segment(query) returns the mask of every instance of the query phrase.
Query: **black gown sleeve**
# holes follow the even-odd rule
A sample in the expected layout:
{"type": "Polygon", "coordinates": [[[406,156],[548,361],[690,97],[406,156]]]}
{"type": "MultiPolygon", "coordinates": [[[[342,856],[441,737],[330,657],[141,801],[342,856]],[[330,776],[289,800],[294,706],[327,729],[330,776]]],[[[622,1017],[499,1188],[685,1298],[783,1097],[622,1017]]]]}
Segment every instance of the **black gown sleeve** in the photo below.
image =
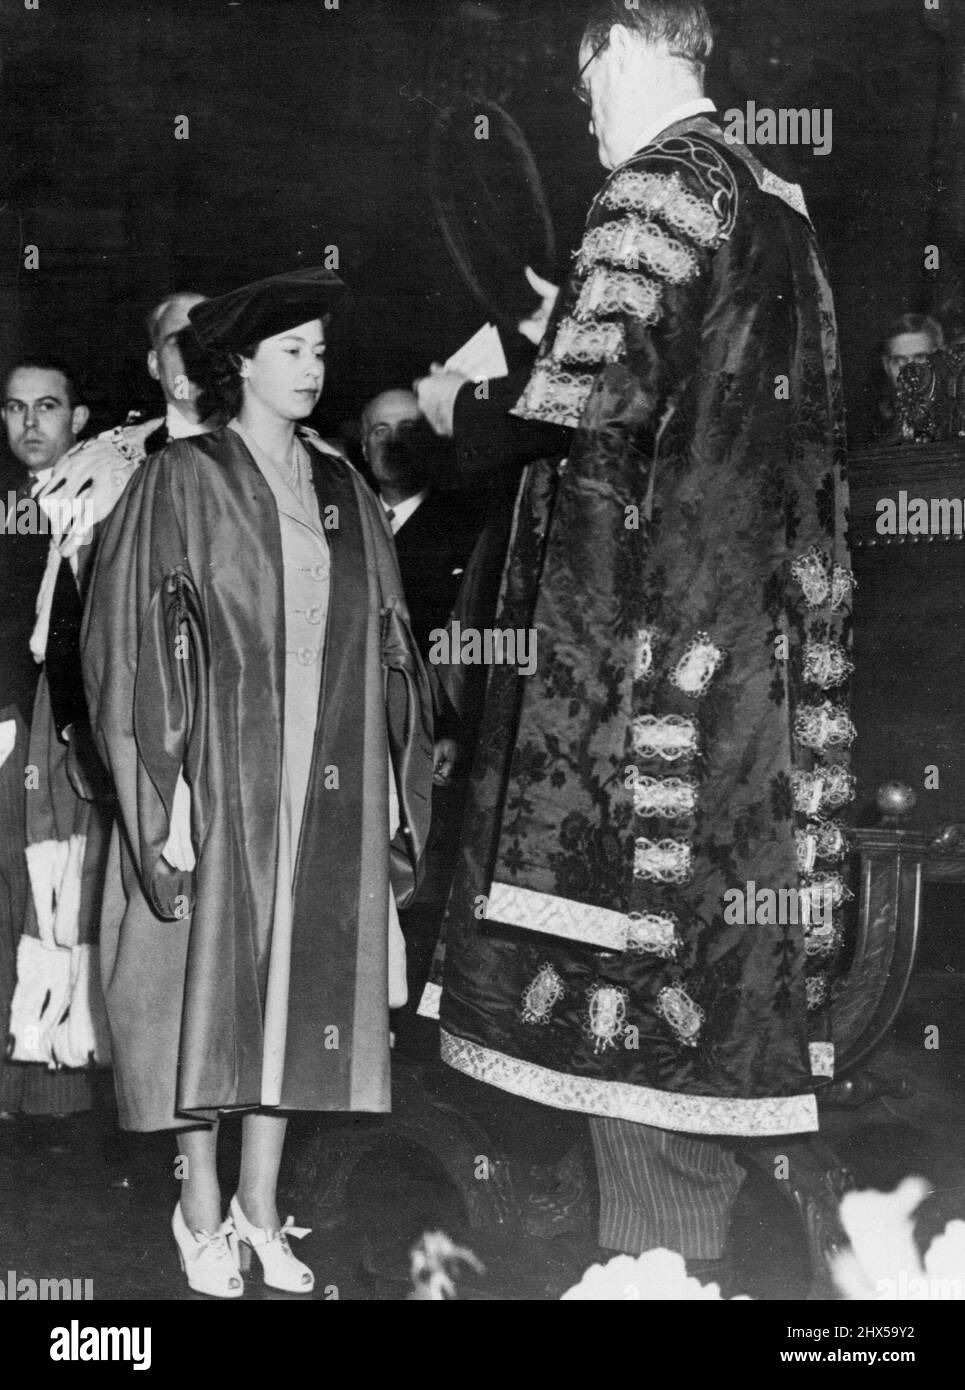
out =
{"type": "Polygon", "coordinates": [[[567,451],[571,432],[568,428],[519,418],[509,414],[521,396],[529,376],[529,368],[521,368],[502,378],[486,382],[486,394],[481,397],[476,385],[468,382],[456,397],[453,431],[457,454],[456,468],[464,476],[480,477],[498,472],[517,470],[538,458],[563,456],[567,451]]]}

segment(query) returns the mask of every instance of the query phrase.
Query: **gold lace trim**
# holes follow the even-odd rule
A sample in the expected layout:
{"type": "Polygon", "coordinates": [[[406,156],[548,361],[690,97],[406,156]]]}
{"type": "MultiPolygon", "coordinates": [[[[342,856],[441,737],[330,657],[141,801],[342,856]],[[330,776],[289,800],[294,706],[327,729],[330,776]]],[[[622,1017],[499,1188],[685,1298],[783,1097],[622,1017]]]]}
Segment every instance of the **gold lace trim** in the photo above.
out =
{"type": "Polygon", "coordinates": [[[626,170],[617,174],[602,194],[601,201],[605,206],[616,209],[630,209],[657,216],[701,246],[714,247],[721,239],[722,223],[711,204],[684,187],[679,175],[626,170]]]}
{"type": "Polygon", "coordinates": [[[662,287],[660,283],[640,273],[635,274],[597,265],[588,274],[581,288],[573,313],[574,318],[582,320],[608,315],[627,314],[646,324],[655,324],[661,316],[662,287]]]}
{"type": "Polygon", "coordinates": [[[748,1137],[797,1133],[818,1130],[817,1104],[811,1092],[789,1096],[738,1099],[670,1092],[634,1084],[560,1072],[472,1043],[442,1029],[440,1035],[442,1059],[456,1070],[495,1087],[553,1107],[590,1115],[623,1119],[660,1128],[699,1134],[725,1134],[748,1137]]]}
{"type": "Polygon", "coordinates": [[[601,262],[612,264],[630,271],[648,270],[659,279],[678,284],[685,283],[699,275],[699,263],[693,251],[682,242],[667,234],[658,224],[632,216],[595,227],[584,236],[576,264],[578,270],[582,272],[601,262]]]}

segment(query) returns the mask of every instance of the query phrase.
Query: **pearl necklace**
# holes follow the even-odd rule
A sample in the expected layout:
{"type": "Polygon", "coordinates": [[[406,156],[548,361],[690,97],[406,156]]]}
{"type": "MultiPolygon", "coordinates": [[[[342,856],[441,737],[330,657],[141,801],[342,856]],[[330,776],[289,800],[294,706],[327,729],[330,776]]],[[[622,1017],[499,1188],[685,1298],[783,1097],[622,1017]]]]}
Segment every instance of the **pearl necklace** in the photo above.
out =
{"type": "Polygon", "coordinates": [[[297,442],[293,437],[291,453],[291,461],[288,467],[288,471],[285,475],[285,481],[292,488],[297,490],[296,486],[299,473],[299,456],[297,442]]]}
{"type": "Polygon", "coordinates": [[[274,458],[262,446],[262,451],[290,487],[295,488],[299,472],[299,455],[297,437],[293,436],[290,452],[290,456],[288,461],[283,462],[274,458]]]}
{"type": "Polygon", "coordinates": [[[290,449],[289,459],[283,462],[273,457],[251,431],[247,431],[261,453],[275,469],[283,481],[296,495],[300,496],[299,484],[300,468],[300,448],[298,436],[293,434],[290,449]]]}

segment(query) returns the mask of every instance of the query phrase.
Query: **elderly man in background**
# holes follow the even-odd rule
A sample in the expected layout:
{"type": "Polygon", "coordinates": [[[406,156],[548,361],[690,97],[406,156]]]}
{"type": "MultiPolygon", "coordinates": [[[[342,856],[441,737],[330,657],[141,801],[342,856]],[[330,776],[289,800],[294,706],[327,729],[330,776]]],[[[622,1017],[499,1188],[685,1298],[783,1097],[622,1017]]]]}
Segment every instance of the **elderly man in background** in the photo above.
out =
{"type": "MultiPolygon", "coordinates": [[[[478,495],[465,489],[441,486],[451,460],[451,446],[443,445],[424,417],[413,391],[389,388],[370,400],[363,409],[360,425],[362,449],[392,532],[413,634],[421,655],[429,663],[434,634],[444,629],[454,609],[464,574],[486,517],[478,495]]],[[[393,1019],[397,1050],[420,1054],[437,1047],[437,1030],[416,1019],[416,1008],[426,978],[451,877],[465,793],[465,778],[456,771],[470,750],[472,728],[455,718],[447,701],[440,699],[435,720],[433,821],[426,854],[426,874],[412,905],[399,915],[406,941],[409,1002],[393,1019]]]]}
{"type": "Polygon", "coordinates": [[[444,627],[452,611],[463,574],[484,520],[483,510],[473,493],[440,486],[440,441],[423,416],[416,397],[410,390],[390,389],[379,394],[365,405],[361,421],[361,444],[393,534],[413,630],[421,654],[428,661],[431,631],[444,627]]]}
{"type": "Polygon", "coordinates": [[[155,427],[144,438],[144,453],[150,456],[172,440],[210,432],[221,423],[216,411],[210,410],[202,382],[196,380],[200,355],[197,351],[188,315],[194,306],[205,301],[205,296],[192,292],[177,292],[159,303],[146,318],[146,326],[151,346],[147,359],[148,373],[161,387],[165,404],[164,420],[148,422],[155,427]]]}
{"type": "MultiPolygon", "coordinates": [[[[147,360],[148,373],[161,386],[166,414],[138,422],[133,411],[125,425],[109,430],[68,453],[51,474],[40,498],[58,506],[58,513],[71,521],[51,548],[47,583],[41,597],[36,643],[42,643],[45,631],[57,634],[57,645],[72,668],[51,690],[53,715],[59,736],[69,744],[73,730],[85,746],[85,759],[96,764],[96,756],[87,741],[86,706],[81,682],[78,647],[83,605],[84,577],[92,556],[96,524],[110,513],[139,463],[173,439],[206,433],[221,423],[217,417],[202,418],[204,399],[201,385],[191,377],[184,353],[193,343],[187,312],[206,297],[192,292],[177,292],[158,303],[145,319],[150,345],[147,360]],[[60,561],[68,558],[76,582],[66,583],[67,569],[60,561]]],[[[83,786],[89,783],[76,758],[71,761],[72,780],[83,786]]]]}
{"type": "Polygon", "coordinates": [[[205,301],[205,295],[182,290],[166,297],[151,310],[145,320],[150,345],[146,360],[148,373],[161,387],[165,415],[141,420],[139,411],[131,411],[125,424],[108,430],[65,457],[45,488],[45,495],[67,504],[82,494],[90,505],[82,520],[62,539],[59,549],[63,556],[73,555],[92,541],[88,522],[100,522],[113,508],[135,469],[146,456],[159,450],[172,440],[210,432],[222,422],[215,411],[206,419],[202,413],[208,409],[207,393],[192,374],[200,357],[187,314],[192,307],[205,301]]]}

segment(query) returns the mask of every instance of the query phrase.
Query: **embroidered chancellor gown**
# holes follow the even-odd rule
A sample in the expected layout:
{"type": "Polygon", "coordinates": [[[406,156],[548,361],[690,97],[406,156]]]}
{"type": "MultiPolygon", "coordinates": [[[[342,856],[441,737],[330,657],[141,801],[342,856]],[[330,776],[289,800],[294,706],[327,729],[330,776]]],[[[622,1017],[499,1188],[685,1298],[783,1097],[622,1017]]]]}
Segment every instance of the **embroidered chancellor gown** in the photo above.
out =
{"type": "Polygon", "coordinates": [[[846,708],[850,600],[841,397],[832,298],[803,198],[703,116],[678,123],[609,175],[592,204],[580,248],[514,415],[561,428],[566,457],[530,462],[521,485],[503,582],[498,628],[536,632],[535,673],[492,666],[460,857],[448,908],[443,986],[428,989],[423,1011],[439,1001],[443,1058],[461,1072],[548,1105],[698,1134],[765,1135],[816,1129],[815,1088],[834,1071],[828,1008],[846,924],[845,838],[839,814],[853,794],[847,754],[854,732],[846,708]]]}

